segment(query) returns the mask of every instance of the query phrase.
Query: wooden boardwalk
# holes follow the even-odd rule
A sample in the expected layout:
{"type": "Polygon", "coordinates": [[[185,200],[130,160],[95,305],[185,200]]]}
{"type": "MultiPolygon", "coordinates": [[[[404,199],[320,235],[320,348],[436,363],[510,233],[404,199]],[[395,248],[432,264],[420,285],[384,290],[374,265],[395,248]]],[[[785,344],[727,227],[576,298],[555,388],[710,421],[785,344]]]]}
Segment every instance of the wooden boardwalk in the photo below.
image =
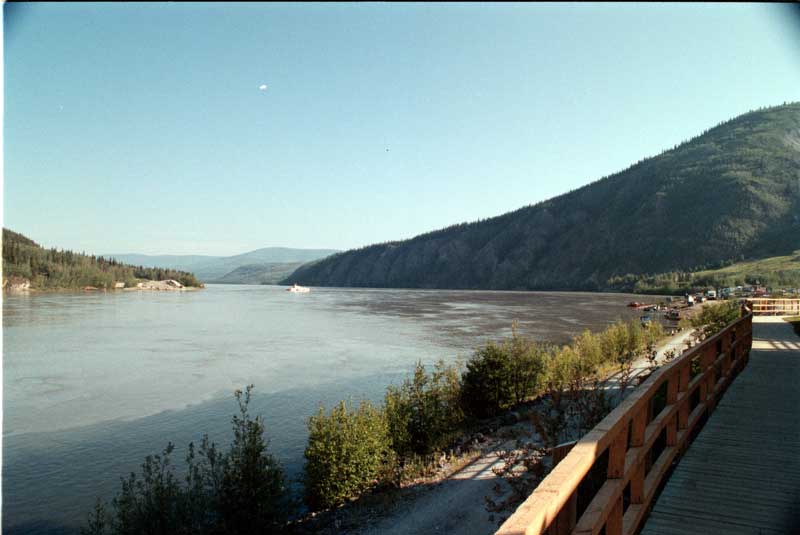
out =
{"type": "Polygon", "coordinates": [[[641,535],[722,534],[728,535],[751,534],[800,534],[800,337],[796,336],[789,325],[778,318],[758,317],[753,322],[753,343],[749,363],[727,391],[694,441],[680,460],[657,500],[642,530],[641,535]]]}

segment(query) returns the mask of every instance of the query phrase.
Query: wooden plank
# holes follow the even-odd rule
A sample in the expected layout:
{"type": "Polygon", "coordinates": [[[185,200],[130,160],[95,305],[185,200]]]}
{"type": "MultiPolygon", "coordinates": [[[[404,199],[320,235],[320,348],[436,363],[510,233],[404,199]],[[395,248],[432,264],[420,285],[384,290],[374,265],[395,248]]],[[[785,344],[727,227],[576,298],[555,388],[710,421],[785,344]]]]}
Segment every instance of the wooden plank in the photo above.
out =
{"type": "Polygon", "coordinates": [[[634,417],[632,421],[631,434],[631,438],[630,443],[631,447],[639,447],[643,445],[645,437],[645,431],[647,423],[647,411],[643,407],[634,417]]]}
{"type": "MultiPolygon", "coordinates": [[[[748,364],[717,402],[716,409],[678,464],[654,505],[641,531],[641,535],[738,534],[762,534],[792,533],[800,531],[800,455],[800,367],[800,350],[751,350],[748,364]]],[[[771,339],[777,348],[781,339],[798,343],[789,326],[756,323],[753,339],[771,339]]],[[[735,353],[750,344],[745,335],[737,332],[735,353]]],[[[747,352],[743,350],[728,369],[735,370],[741,360],[747,359],[747,352]]],[[[685,433],[682,429],[678,434],[679,445],[685,433]]],[[[701,386],[711,396],[714,390],[701,386]]],[[[693,412],[688,423],[698,416],[693,412]]]]}
{"type": "Polygon", "coordinates": [[[612,479],[606,481],[600,489],[584,513],[579,520],[574,532],[577,535],[585,535],[598,533],[612,513],[616,503],[622,499],[622,494],[624,487],[621,479],[612,479]]]}
{"type": "Polygon", "coordinates": [[[622,535],[623,523],[623,500],[621,495],[615,502],[615,504],[605,524],[605,535],[622,535]]]}
{"type": "Polygon", "coordinates": [[[556,518],[554,525],[550,527],[550,535],[569,535],[575,526],[577,521],[577,491],[572,493],[572,495],[564,508],[559,513],[556,518]]]}
{"type": "Polygon", "coordinates": [[[619,430],[616,437],[609,448],[607,475],[608,479],[615,479],[623,477],[625,466],[625,457],[627,445],[627,429],[619,430]]]}

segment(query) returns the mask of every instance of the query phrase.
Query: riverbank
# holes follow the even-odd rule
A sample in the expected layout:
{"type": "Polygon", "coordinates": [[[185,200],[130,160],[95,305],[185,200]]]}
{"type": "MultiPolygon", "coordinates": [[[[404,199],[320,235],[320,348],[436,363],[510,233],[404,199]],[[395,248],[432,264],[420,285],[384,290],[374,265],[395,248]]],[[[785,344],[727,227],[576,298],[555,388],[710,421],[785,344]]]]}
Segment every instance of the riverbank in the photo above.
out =
{"type": "MultiPolygon", "coordinates": [[[[532,416],[546,409],[548,401],[541,397],[515,406],[497,417],[479,422],[457,441],[459,445],[438,460],[439,468],[435,474],[407,484],[398,489],[378,489],[341,508],[308,517],[294,527],[300,533],[320,533],[331,535],[343,532],[366,535],[446,533],[460,535],[484,535],[493,532],[514,509],[514,489],[504,477],[510,460],[521,454],[521,446],[530,451],[546,449],[544,440],[537,433],[532,416]]],[[[633,363],[629,378],[622,379],[619,372],[610,374],[600,386],[610,394],[610,412],[623,398],[624,394],[645,380],[654,369],[684,351],[695,333],[690,328],[666,337],[657,345],[655,359],[640,358],[633,363]]],[[[578,440],[582,434],[573,422],[568,425],[564,441],[578,440]]],[[[542,458],[543,476],[551,469],[549,458],[542,458]]]]}
{"type": "Polygon", "coordinates": [[[32,286],[30,281],[26,279],[16,278],[4,278],[2,288],[4,293],[14,294],[35,293],[39,294],[54,293],[99,292],[112,292],[123,291],[127,292],[138,291],[194,291],[203,289],[206,285],[194,286],[186,286],[175,280],[170,279],[158,281],[150,280],[140,281],[134,286],[129,287],[122,283],[115,283],[114,287],[108,288],[90,286],[64,287],[40,287],[32,286]]]}

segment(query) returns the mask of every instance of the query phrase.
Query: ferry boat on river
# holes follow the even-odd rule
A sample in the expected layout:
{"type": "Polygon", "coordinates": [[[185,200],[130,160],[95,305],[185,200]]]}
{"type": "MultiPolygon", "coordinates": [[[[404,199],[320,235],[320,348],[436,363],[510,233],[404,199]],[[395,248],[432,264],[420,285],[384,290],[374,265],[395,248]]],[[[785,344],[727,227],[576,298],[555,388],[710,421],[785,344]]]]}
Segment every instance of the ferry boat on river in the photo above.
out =
{"type": "Polygon", "coordinates": [[[291,292],[300,293],[306,293],[310,292],[310,288],[306,287],[300,286],[295,283],[291,287],[287,288],[287,291],[291,292]]]}

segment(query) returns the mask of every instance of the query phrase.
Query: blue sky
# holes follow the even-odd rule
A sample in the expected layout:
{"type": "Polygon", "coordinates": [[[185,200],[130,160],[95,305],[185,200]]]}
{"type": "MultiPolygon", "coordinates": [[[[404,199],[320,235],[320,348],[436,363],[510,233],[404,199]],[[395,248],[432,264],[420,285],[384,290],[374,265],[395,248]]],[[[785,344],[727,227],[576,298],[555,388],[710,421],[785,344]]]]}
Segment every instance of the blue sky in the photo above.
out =
{"type": "Polygon", "coordinates": [[[800,100],[800,40],[798,11],[787,5],[371,4],[88,4],[4,4],[4,224],[46,245],[103,253],[234,254],[265,246],[348,248],[407,237],[452,224],[490,217],[566,192],[670,147],[719,122],[758,107],[800,100]]]}

